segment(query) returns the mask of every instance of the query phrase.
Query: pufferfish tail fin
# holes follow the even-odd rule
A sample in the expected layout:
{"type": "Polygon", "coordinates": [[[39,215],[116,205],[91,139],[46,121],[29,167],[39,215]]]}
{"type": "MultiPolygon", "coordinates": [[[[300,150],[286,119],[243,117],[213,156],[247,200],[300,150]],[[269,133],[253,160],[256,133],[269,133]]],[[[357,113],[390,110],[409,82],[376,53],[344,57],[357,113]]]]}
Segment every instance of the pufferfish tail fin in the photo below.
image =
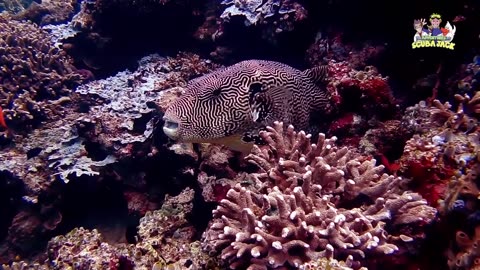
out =
{"type": "Polygon", "coordinates": [[[328,65],[324,65],[320,66],[317,66],[310,69],[304,70],[303,73],[306,77],[310,78],[315,84],[323,83],[327,80],[328,74],[328,65]]]}

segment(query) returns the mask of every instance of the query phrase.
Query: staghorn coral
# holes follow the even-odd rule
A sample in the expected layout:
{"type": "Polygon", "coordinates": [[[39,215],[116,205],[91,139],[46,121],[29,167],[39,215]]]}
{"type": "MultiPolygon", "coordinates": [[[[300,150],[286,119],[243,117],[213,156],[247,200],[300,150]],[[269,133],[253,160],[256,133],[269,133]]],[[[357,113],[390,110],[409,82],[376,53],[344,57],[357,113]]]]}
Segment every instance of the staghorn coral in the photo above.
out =
{"type": "Polygon", "coordinates": [[[82,76],[76,72],[69,57],[61,50],[55,47],[52,43],[48,34],[30,22],[19,22],[11,19],[8,15],[2,14],[0,20],[0,105],[3,109],[7,121],[10,126],[23,129],[40,124],[41,120],[46,118],[60,105],[50,100],[57,100],[62,97],[70,94],[72,89],[82,81],[82,76]]]}
{"type": "Polygon", "coordinates": [[[478,119],[474,117],[480,116],[480,92],[476,92],[472,98],[466,94],[464,96],[457,94],[454,96],[457,101],[459,105],[456,111],[450,110],[452,106],[449,102],[442,104],[439,100],[435,100],[431,103],[435,108],[432,112],[432,120],[440,124],[443,124],[444,127],[456,131],[462,131],[468,133],[473,132],[477,129],[478,125],[478,119]]]}
{"type": "Polygon", "coordinates": [[[295,132],[292,126],[288,127],[285,132],[281,123],[276,123],[275,127],[269,127],[259,135],[266,141],[267,147],[254,146],[253,153],[245,158],[260,167],[260,173],[250,174],[250,181],[229,190],[226,197],[213,212],[214,219],[209,228],[204,234],[204,249],[211,251],[221,251],[221,259],[233,269],[284,269],[290,267],[298,268],[304,263],[325,257],[330,258],[346,259],[347,266],[358,269],[362,264],[362,260],[367,260],[372,257],[398,252],[399,248],[418,237],[402,234],[394,235],[386,231],[386,223],[393,227],[409,226],[430,223],[437,211],[427,205],[418,194],[402,191],[402,178],[381,174],[384,166],[375,166],[375,160],[362,157],[346,147],[338,148],[335,144],[336,138],[327,139],[321,133],[316,144],[311,144],[310,137],[303,132],[295,132]],[[360,197],[367,197],[373,204],[354,203],[360,197]]]}

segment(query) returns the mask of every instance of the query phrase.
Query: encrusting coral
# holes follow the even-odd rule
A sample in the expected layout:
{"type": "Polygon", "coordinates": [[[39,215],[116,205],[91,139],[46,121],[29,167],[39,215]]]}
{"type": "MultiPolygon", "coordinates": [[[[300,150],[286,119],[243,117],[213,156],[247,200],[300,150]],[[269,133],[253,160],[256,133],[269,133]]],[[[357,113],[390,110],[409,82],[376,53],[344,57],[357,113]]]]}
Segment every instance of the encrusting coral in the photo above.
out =
{"type": "Polygon", "coordinates": [[[188,188],[176,196],[167,196],[162,208],[152,212],[148,212],[140,221],[137,240],[135,244],[107,242],[101,231],[96,229],[86,229],[82,227],[76,228],[64,235],[53,237],[48,243],[44,261],[31,263],[27,261],[18,261],[8,265],[0,265],[0,269],[16,270],[21,269],[78,269],[101,270],[108,269],[112,270],[127,269],[148,270],[155,269],[207,269],[211,270],[217,269],[215,260],[203,252],[198,241],[193,241],[195,230],[188,222],[186,216],[192,212],[194,191],[188,188]]]}
{"type": "Polygon", "coordinates": [[[36,125],[51,112],[54,105],[47,100],[57,100],[63,96],[67,96],[75,86],[82,82],[82,77],[71,64],[71,59],[60,49],[55,47],[47,33],[32,23],[12,20],[7,14],[1,14],[0,20],[0,106],[3,110],[7,121],[9,125],[25,128],[29,125],[36,125]]]}
{"type": "Polygon", "coordinates": [[[422,236],[399,233],[405,227],[428,224],[436,215],[436,210],[428,205],[417,193],[403,191],[401,178],[381,173],[385,167],[375,165],[376,160],[363,157],[346,147],[340,148],[335,145],[335,137],[327,139],[324,134],[320,134],[317,143],[311,144],[311,136],[302,131],[297,133],[291,125],[284,131],[282,123],[275,123],[274,127],[267,127],[267,131],[262,131],[260,135],[267,145],[263,147],[255,146],[253,152],[245,158],[259,167],[261,172],[248,175],[242,183],[229,190],[226,197],[213,212],[214,218],[209,228],[204,234],[204,248],[210,252],[221,252],[221,259],[233,269],[287,269],[291,267],[297,268],[305,263],[323,258],[333,258],[345,261],[346,266],[357,269],[363,266],[364,260],[388,254],[405,252],[404,246],[422,236]],[[386,225],[397,230],[391,233],[386,229],[386,225]]]}

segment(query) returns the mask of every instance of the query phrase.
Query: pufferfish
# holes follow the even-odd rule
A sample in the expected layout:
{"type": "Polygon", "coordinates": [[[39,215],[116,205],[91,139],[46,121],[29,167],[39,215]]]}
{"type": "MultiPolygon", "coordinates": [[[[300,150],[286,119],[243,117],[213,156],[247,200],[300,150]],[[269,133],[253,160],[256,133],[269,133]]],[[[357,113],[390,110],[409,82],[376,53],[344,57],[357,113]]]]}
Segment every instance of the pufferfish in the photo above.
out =
{"type": "Polygon", "coordinates": [[[331,98],[328,92],[320,86],[327,75],[327,66],[321,66],[301,71],[282,63],[263,60],[246,60],[230,66],[222,68],[188,82],[185,93],[172,103],[167,109],[163,117],[164,122],[163,131],[171,139],[182,142],[223,144],[231,149],[245,153],[249,153],[254,143],[255,133],[266,126],[270,126],[276,121],[282,121],[285,127],[291,124],[300,129],[306,129],[309,125],[314,114],[328,112],[331,108],[331,98]]]}

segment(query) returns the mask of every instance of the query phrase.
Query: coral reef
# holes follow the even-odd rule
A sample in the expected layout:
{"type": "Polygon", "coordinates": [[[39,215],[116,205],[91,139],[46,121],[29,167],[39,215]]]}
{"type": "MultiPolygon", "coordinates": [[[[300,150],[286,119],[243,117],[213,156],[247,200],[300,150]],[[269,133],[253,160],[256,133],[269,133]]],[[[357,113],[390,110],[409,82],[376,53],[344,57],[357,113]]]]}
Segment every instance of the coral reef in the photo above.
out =
{"type": "Polygon", "coordinates": [[[47,251],[47,260],[41,263],[15,262],[10,265],[5,265],[3,269],[16,269],[22,267],[21,269],[90,269],[94,270],[111,269],[215,269],[215,261],[202,252],[199,242],[191,241],[195,231],[188,223],[186,216],[192,212],[193,189],[185,189],[180,195],[167,197],[162,208],[153,212],[148,212],[139,222],[137,243],[133,244],[121,243],[106,243],[101,233],[95,229],[76,228],[65,235],[56,236],[49,241],[47,251]]]}
{"type": "Polygon", "coordinates": [[[382,77],[378,72],[376,68],[372,66],[367,66],[362,70],[356,70],[347,62],[332,62],[329,63],[329,81],[327,88],[332,94],[338,98],[337,103],[343,104],[346,111],[357,110],[363,113],[368,113],[372,114],[376,111],[376,116],[384,115],[384,117],[391,117],[397,110],[396,103],[391,90],[387,82],[389,77],[382,77]],[[358,105],[347,103],[350,100],[354,100],[358,105]],[[347,106],[352,106],[347,110],[347,106]]]}
{"type": "MultiPolygon", "coordinates": [[[[156,102],[168,104],[168,95],[163,96],[159,91],[172,84],[168,81],[185,82],[189,78],[181,76],[194,76],[205,69],[209,65],[197,57],[191,56],[195,61],[189,64],[186,56],[178,60],[170,59],[172,66],[168,65],[168,59],[152,55],[139,62],[140,67],[134,72],[126,71],[103,80],[92,81],[79,87],[75,92],[58,104],[62,117],[55,118],[56,121],[48,121],[27,136],[14,135],[12,144],[0,152],[0,175],[10,175],[24,183],[23,202],[27,204],[29,218],[19,218],[11,224],[4,243],[12,250],[0,250],[0,259],[9,258],[11,254],[28,253],[23,247],[36,248],[31,241],[46,235],[62,222],[62,214],[59,206],[65,198],[62,193],[71,181],[81,179],[88,182],[93,186],[99,185],[100,180],[110,175],[112,168],[121,164],[129,164],[138,156],[141,160],[155,159],[159,155],[167,156],[169,150],[164,147],[159,150],[150,147],[152,140],[146,140],[153,137],[153,122],[159,120],[156,110],[150,103],[156,102]],[[45,213],[41,213],[45,209],[50,209],[45,213]]],[[[138,192],[137,188],[143,191],[145,184],[145,172],[140,172],[136,176],[136,165],[127,165],[133,167],[125,172],[120,172],[116,169],[116,177],[123,173],[135,175],[125,177],[124,181],[129,190],[124,195],[132,214],[143,214],[151,208],[149,200],[135,196],[138,192]]],[[[157,133],[156,141],[161,140],[157,133]]],[[[185,166],[177,163],[178,167],[185,166]]],[[[145,169],[139,166],[138,170],[145,169]]]]}
{"type": "Polygon", "coordinates": [[[39,194],[47,189],[56,178],[68,183],[70,175],[78,177],[82,175],[98,175],[96,168],[115,162],[114,156],[106,156],[104,159],[96,161],[92,160],[85,148],[85,137],[79,136],[74,116],[59,121],[47,124],[43,129],[34,130],[30,136],[31,139],[26,139],[16,142],[16,149],[11,151],[5,151],[0,154],[0,171],[10,172],[17,177],[23,180],[27,190],[25,199],[29,201],[36,202],[39,194]]]}
{"type": "Polygon", "coordinates": [[[118,149],[117,156],[130,156],[132,148],[127,146],[137,142],[144,142],[151,134],[153,130],[153,120],[150,116],[154,110],[149,104],[154,103],[162,104],[170,100],[168,96],[164,98],[162,90],[175,86],[183,86],[188,79],[207,72],[216,66],[192,54],[179,54],[178,58],[163,58],[158,55],[146,56],[139,61],[139,67],[135,72],[127,71],[120,72],[116,75],[103,80],[96,80],[78,87],[77,92],[82,97],[90,97],[93,101],[89,109],[89,113],[78,120],[88,126],[94,141],[108,148],[118,149]]]}
{"type": "Polygon", "coordinates": [[[402,124],[404,130],[415,133],[411,139],[406,142],[405,148],[399,164],[399,173],[413,179],[409,184],[411,189],[421,194],[433,206],[437,207],[441,215],[442,222],[438,225],[446,235],[452,234],[453,238],[447,250],[449,269],[475,269],[478,259],[476,248],[476,235],[475,231],[478,226],[479,193],[478,178],[480,171],[480,129],[478,125],[478,99],[479,95],[476,91],[470,96],[466,94],[456,94],[452,104],[448,102],[443,103],[438,100],[434,100],[429,104],[422,102],[407,109],[402,124]],[[455,221],[448,223],[450,219],[455,221]]]}
{"type": "Polygon", "coordinates": [[[86,149],[86,138],[78,134],[78,130],[75,124],[75,118],[71,117],[47,124],[41,129],[34,130],[30,135],[30,139],[20,140],[16,139],[16,146],[14,150],[0,152],[0,174],[10,174],[23,182],[23,203],[26,209],[16,214],[11,223],[5,241],[1,247],[0,257],[9,256],[13,253],[18,254],[26,254],[36,247],[42,236],[55,229],[62,220],[62,215],[57,202],[63,197],[55,195],[53,201],[49,200],[55,182],[67,183],[71,180],[82,176],[98,177],[101,171],[107,165],[117,161],[113,156],[108,155],[103,159],[96,159],[91,156],[86,149]],[[8,245],[8,249],[4,250],[6,244],[8,245]]]}
{"type": "Polygon", "coordinates": [[[261,172],[251,174],[242,185],[238,184],[228,191],[227,195],[214,212],[214,218],[208,230],[204,234],[204,248],[213,252],[221,252],[221,259],[233,269],[275,269],[288,266],[299,267],[304,263],[324,257],[331,258],[346,259],[347,266],[358,269],[364,263],[373,257],[397,252],[401,254],[406,252],[405,245],[422,238],[422,234],[404,234],[400,231],[412,233],[412,230],[402,230],[401,227],[417,227],[430,223],[436,215],[436,210],[428,205],[418,194],[402,190],[403,179],[385,174],[380,174],[384,167],[375,165],[375,160],[360,156],[346,147],[340,148],[335,145],[336,138],[327,139],[321,133],[317,143],[312,144],[309,136],[302,131],[297,133],[290,125],[285,132],[281,123],[276,123],[275,127],[269,127],[261,135],[268,145],[261,147],[256,146],[247,159],[260,167],[261,172]],[[398,234],[387,232],[386,224],[396,229],[398,234]],[[363,203],[356,201],[362,196],[372,203],[363,203]]]}
{"type": "MultiPolygon", "coordinates": [[[[336,136],[340,139],[340,143],[357,147],[361,144],[367,154],[378,154],[384,150],[366,146],[375,144],[375,140],[381,140],[384,138],[365,138],[365,132],[370,129],[385,130],[383,131],[372,131],[370,132],[381,133],[387,136],[392,135],[398,137],[393,133],[391,122],[387,122],[397,118],[400,112],[397,100],[394,97],[391,89],[388,83],[388,77],[382,77],[374,66],[367,66],[362,70],[356,70],[347,62],[336,62],[332,60],[328,63],[329,67],[329,77],[326,86],[327,90],[331,93],[336,108],[337,114],[325,128],[328,136],[336,136]]],[[[406,140],[404,137],[399,140],[406,140]]]]}
{"type": "Polygon", "coordinates": [[[52,263],[52,269],[65,269],[69,268],[78,269],[129,269],[133,267],[133,262],[128,259],[128,249],[126,246],[124,251],[109,244],[102,241],[102,235],[96,230],[89,231],[83,228],[79,228],[73,230],[64,236],[58,236],[53,238],[48,245],[48,256],[52,263]]]}
{"type": "Polygon", "coordinates": [[[8,125],[16,129],[25,130],[32,126],[38,126],[41,121],[49,117],[49,114],[55,113],[56,109],[62,102],[61,98],[69,95],[74,87],[82,81],[82,77],[71,64],[71,59],[62,50],[55,47],[52,43],[47,33],[31,23],[12,20],[7,14],[1,14],[0,19],[0,52],[1,56],[0,63],[0,106],[3,110],[8,125]]]}
{"type": "Polygon", "coordinates": [[[264,32],[264,36],[267,37],[271,36],[273,41],[275,35],[285,31],[291,31],[295,28],[295,24],[307,18],[308,11],[299,3],[295,1],[287,0],[278,1],[270,0],[266,1],[252,0],[240,1],[242,0],[225,0],[220,4],[229,6],[223,11],[220,17],[224,20],[228,21],[232,17],[237,16],[241,16],[245,18],[244,22],[246,26],[255,25],[261,25],[265,26],[264,32]]]}
{"type": "Polygon", "coordinates": [[[473,235],[470,236],[469,234],[463,231],[457,231],[455,237],[455,244],[456,248],[449,250],[448,254],[449,258],[448,263],[449,268],[453,270],[468,269],[477,269],[480,265],[479,259],[480,259],[479,241],[480,233],[480,228],[478,224],[474,231],[473,235]],[[455,255],[453,250],[459,251],[455,255]]]}
{"type": "MultiPolygon", "coordinates": [[[[478,121],[476,117],[478,104],[478,94],[472,97],[456,95],[456,100],[459,105],[456,111],[451,110],[452,105],[448,102],[442,104],[439,100],[434,100],[432,106],[417,105],[417,110],[424,111],[418,114],[429,115],[422,121],[431,122],[426,125],[415,122],[411,122],[421,133],[416,134],[406,143],[404,153],[401,159],[401,169],[405,175],[413,179],[412,183],[416,190],[422,194],[433,205],[437,205],[439,199],[445,199],[446,194],[451,192],[446,190],[451,178],[459,172],[466,175],[476,162],[480,145],[478,121]]],[[[451,205],[455,200],[451,198],[447,204],[451,205]]]]}
{"type": "Polygon", "coordinates": [[[14,15],[13,18],[17,20],[28,20],[33,22],[41,26],[49,24],[55,24],[64,23],[71,19],[74,13],[77,1],[73,0],[66,1],[56,0],[42,0],[41,3],[33,2],[24,10],[14,15]]]}
{"type": "Polygon", "coordinates": [[[448,79],[447,84],[453,93],[462,94],[467,94],[471,95],[480,90],[480,55],[476,55],[471,63],[465,64],[460,67],[458,73],[448,79]]]}
{"type": "Polygon", "coordinates": [[[0,3],[0,12],[5,11],[11,12],[12,13],[16,13],[25,10],[25,8],[33,1],[27,0],[5,0],[0,3]]]}
{"type": "MultiPolygon", "coordinates": [[[[444,18],[462,30],[455,37],[456,48],[438,57],[435,50],[411,51],[402,33],[413,32],[402,20],[392,20],[390,14],[401,11],[407,17],[414,14],[391,3],[372,2],[273,0],[135,0],[41,0],[4,0],[0,8],[0,56],[0,269],[141,269],[345,269],[479,269],[480,197],[480,88],[480,60],[478,46],[479,5],[474,1],[459,1],[437,7],[444,18]],[[332,95],[336,105],[331,116],[314,118],[308,133],[277,123],[262,132],[253,152],[246,156],[215,144],[174,143],[161,132],[163,111],[181,94],[187,81],[224,65],[252,58],[278,61],[300,68],[329,64],[329,77],[323,84],[332,95]],[[386,12],[377,15],[371,4],[386,12]]],[[[401,7],[415,6],[417,11],[431,6],[410,2],[401,7]]]]}
{"type": "Polygon", "coordinates": [[[326,33],[319,32],[314,42],[310,46],[306,52],[308,62],[313,66],[327,64],[331,61],[342,62],[344,61],[349,63],[351,67],[358,70],[362,70],[381,55],[384,51],[384,47],[380,45],[376,45],[366,42],[359,49],[353,44],[346,44],[343,40],[343,33],[326,33]]]}

